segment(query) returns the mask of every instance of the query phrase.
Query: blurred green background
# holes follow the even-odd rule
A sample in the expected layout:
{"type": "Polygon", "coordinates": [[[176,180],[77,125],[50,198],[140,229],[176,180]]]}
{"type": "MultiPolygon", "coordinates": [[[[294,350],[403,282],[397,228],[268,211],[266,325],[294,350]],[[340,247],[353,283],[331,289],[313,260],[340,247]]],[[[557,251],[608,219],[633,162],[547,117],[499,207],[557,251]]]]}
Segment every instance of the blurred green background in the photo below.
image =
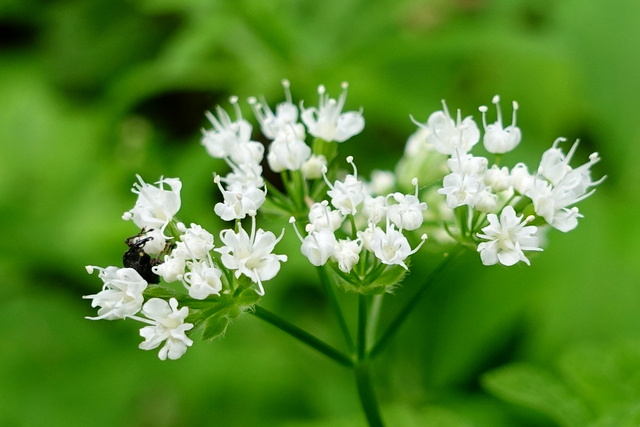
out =
{"type": "MultiPolygon", "coordinates": [[[[505,101],[519,100],[523,142],[508,161],[526,160],[532,168],[557,136],[581,140],[578,163],[597,150],[603,159],[595,168],[594,177],[609,176],[593,196],[579,206],[585,217],[571,234],[550,233],[546,250],[530,266],[483,268],[473,253],[451,267],[444,283],[427,293],[386,354],[374,363],[376,387],[389,425],[484,426],[586,425],[588,419],[600,426],[640,425],[640,309],[639,228],[634,225],[639,211],[640,107],[640,2],[633,0],[330,0],[316,1],[290,0],[0,0],[0,366],[0,426],[158,426],[203,425],[238,426],[364,425],[351,373],[250,315],[239,317],[221,341],[195,344],[179,362],[159,362],[156,353],[137,350],[139,326],[131,322],[91,322],[82,318],[95,313],[81,296],[96,292],[101,282],[84,271],[84,265],[120,265],[125,238],[138,232],[119,218],[135,201],[129,190],[137,172],[151,182],[161,175],[183,179],[181,218],[215,230],[220,226],[211,212],[217,196],[210,173],[224,170],[224,163],[209,158],[198,142],[206,111],[220,103],[227,108],[229,95],[265,95],[272,105],[283,99],[280,79],[291,79],[294,98],[315,105],[317,84],[324,83],[335,96],[343,79],[350,82],[348,109],[364,108],[366,131],[341,146],[343,155],[353,154],[363,176],[375,168],[392,168],[414,128],[408,114],[423,122],[446,98],[450,107],[478,117],[477,108],[499,92],[505,101]]],[[[263,305],[289,317],[336,345],[342,344],[319,286],[303,262],[289,262],[268,286],[263,305]]],[[[405,287],[418,282],[433,266],[428,255],[417,261],[405,287]]],[[[390,311],[410,292],[387,298],[390,311]]],[[[289,235],[279,251],[298,246],[289,235]]]]}

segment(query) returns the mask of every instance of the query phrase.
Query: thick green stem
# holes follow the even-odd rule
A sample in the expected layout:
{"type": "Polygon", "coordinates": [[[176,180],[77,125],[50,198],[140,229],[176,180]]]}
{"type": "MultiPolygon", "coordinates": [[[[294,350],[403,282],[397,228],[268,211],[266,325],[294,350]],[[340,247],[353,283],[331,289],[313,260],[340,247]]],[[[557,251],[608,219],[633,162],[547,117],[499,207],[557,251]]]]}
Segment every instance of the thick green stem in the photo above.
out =
{"type": "Polygon", "coordinates": [[[397,331],[418,303],[423,293],[428,289],[430,284],[435,281],[445,268],[463,249],[463,245],[456,245],[449,254],[445,254],[446,258],[431,272],[415,294],[411,297],[405,307],[401,310],[397,316],[389,325],[381,337],[372,349],[370,353],[370,357],[375,357],[387,344],[397,331]]]}
{"type": "Polygon", "coordinates": [[[250,313],[287,333],[342,365],[348,367],[354,367],[354,361],[348,356],[311,334],[294,325],[272,312],[259,306],[255,306],[253,311],[250,311],[250,313]]]}
{"type": "Polygon", "coordinates": [[[370,427],[383,427],[383,422],[380,413],[377,400],[373,390],[372,382],[371,381],[368,362],[356,365],[354,369],[359,397],[364,411],[370,427]]]}

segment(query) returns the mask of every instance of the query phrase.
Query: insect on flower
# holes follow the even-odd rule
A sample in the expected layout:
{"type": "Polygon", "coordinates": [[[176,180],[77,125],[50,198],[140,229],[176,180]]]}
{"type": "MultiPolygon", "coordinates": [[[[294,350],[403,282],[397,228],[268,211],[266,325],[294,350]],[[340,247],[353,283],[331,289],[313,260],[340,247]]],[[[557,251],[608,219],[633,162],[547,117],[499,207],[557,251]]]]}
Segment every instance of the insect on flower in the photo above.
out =
{"type": "Polygon", "coordinates": [[[152,257],[143,250],[146,243],[153,239],[153,237],[140,238],[147,232],[144,227],[139,233],[126,239],[125,242],[130,248],[123,254],[123,263],[124,267],[132,268],[138,272],[146,282],[155,284],[159,283],[159,276],[152,271],[152,267],[160,263],[160,261],[156,258],[150,258],[152,257]]]}

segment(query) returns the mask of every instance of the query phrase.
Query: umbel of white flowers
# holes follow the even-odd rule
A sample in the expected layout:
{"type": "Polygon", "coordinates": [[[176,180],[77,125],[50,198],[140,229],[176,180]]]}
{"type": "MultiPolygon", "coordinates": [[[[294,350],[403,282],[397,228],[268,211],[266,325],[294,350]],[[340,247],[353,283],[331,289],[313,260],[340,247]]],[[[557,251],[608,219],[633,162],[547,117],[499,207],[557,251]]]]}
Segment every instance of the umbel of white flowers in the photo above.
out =
{"type": "Polygon", "coordinates": [[[600,159],[597,153],[590,154],[588,162],[574,168],[570,164],[577,151],[577,141],[565,155],[560,146],[564,138],[555,140],[532,173],[522,161],[510,167],[496,163],[502,155],[515,149],[522,142],[522,133],[516,124],[517,103],[513,101],[511,123],[504,125],[499,96],[492,98],[497,120],[490,124],[488,107],[481,105],[482,130],[471,116],[464,117],[459,109],[453,117],[445,103],[423,123],[413,120],[419,128],[407,141],[405,152],[394,171],[374,171],[371,183],[361,179],[352,156],[345,157],[353,173],[336,174],[335,153],[316,149],[343,143],[364,130],[363,110],[344,112],[348,85],[343,82],[340,97],[331,99],[324,86],[318,86],[319,106],[307,107],[294,103],[287,79],[282,82],[286,100],[271,109],[264,98],[251,97],[248,101],[265,138],[270,141],[267,147],[252,139],[253,127],[242,115],[237,96],[230,99],[235,118],[219,107],[206,115],[213,128],[204,131],[201,142],[209,156],[225,160],[230,170],[225,176],[214,174],[213,183],[223,195],[212,211],[224,221],[231,221],[233,226],[219,231],[219,244],[213,234],[194,222],[187,226],[176,218],[181,206],[182,183],[179,178],[162,178],[154,184],[147,184],[139,175],[131,190],[138,196],[133,208],[123,214],[123,220],[131,220],[141,232],[127,241],[133,261],[122,267],[86,267],[89,273],[97,272],[103,284],[101,292],[86,296],[98,313],[92,320],[133,319],[143,323],[140,348],[147,350],[159,348],[159,359],[179,359],[193,342],[189,336],[198,328],[223,334],[230,319],[251,308],[265,295],[265,282],[274,279],[290,256],[302,255],[312,265],[332,271],[335,282],[350,291],[372,293],[389,292],[409,267],[408,258],[425,245],[428,233],[430,245],[447,252],[455,242],[476,250],[483,265],[530,263],[526,253],[542,251],[540,235],[550,227],[566,232],[575,228],[582,217],[576,204],[592,194],[605,177],[593,181],[590,170],[600,159]],[[290,222],[301,243],[299,254],[280,255],[273,253],[282,236],[258,227],[257,218],[267,200],[282,210],[293,209],[290,222]],[[266,150],[266,164],[289,184],[283,195],[268,184],[262,171],[266,150]],[[219,304],[219,316],[203,315],[193,302],[219,304]],[[480,141],[495,160],[471,154],[480,141]],[[391,272],[396,282],[376,283],[383,272],[391,272]],[[324,192],[311,194],[309,188],[325,187],[324,192]],[[419,183],[438,182],[421,189],[419,183]]]}

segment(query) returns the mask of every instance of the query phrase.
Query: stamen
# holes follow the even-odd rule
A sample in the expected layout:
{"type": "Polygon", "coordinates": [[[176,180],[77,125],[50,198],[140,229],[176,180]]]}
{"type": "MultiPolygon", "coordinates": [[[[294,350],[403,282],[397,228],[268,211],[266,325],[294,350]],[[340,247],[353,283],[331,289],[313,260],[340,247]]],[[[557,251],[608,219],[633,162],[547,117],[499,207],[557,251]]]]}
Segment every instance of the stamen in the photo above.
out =
{"type": "Polygon", "coordinates": [[[443,108],[443,110],[446,116],[450,118],[452,117],[450,115],[445,101],[444,99],[442,100],[441,101],[443,108]]]}
{"type": "Polygon", "coordinates": [[[353,166],[354,172],[354,177],[357,178],[357,169],[355,164],[353,161],[353,156],[348,156],[346,159],[347,163],[351,164],[353,166]]]}
{"type": "Polygon", "coordinates": [[[256,290],[256,293],[261,296],[265,296],[265,292],[263,286],[256,270],[257,269],[254,269],[252,270],[256,277],[257,282],[256,282],[259,288],[259,289],[256,290]]]}
{"type": "Polygon", "coordinates": [[[512,126],[515,127],[516,125],[516,114],[519,107],[518,103],[515,101],[513,101],[512,104],[513,109],[512,118],[512,126]]]}
{"type": "Polygon", "coordinates": [[[237,96],[230,96],[229,100],[233,107],[236,114],[236,120],[241,120],[243,119],[241,111],[239,105],[237,96]]]}
{"type": "Polygon", "coordinates": [[[417,199],[418,195],[419,188],[418,185],[418,178],[416,177],[414,177],[411,182],[415,187],[415,196],[417,199]]]}
{"type": "Polygon", "coordinates": [[[250,239],[251,244],[253,245],[255,241],[256,223],[256,219],[255,215],[253,216],[251,216],[252,222],[251,232],[250,239]]]}
{"type": "Polygon", "coordinates": [[[423,245],[428,238],[428,237],[426,233],[421,236],[421,242],[412,250],[411,250],[407,256],[407,257],[412,255],[418,251],[423,245]]]}
{"type": "Polygon", "coordinates": [[[328,187],[332,190],[334,190],[334,187],[329,181],[326,174],[327,174],[328,170],[327,166],[326,165],[322,165],[321,170],[322,175],[324,180],[328,187]]]}
{"type": "Polygon", "coordinates": [[[499,106],[500,101],[500,97],[499,95],[495,95],[492,99],[492,103],[496,106],[497,114],[497,122],[499,123],[500,127],[501,129],[502,127],[502,117],[500,105],[499,106]]]}
{"type": "Polygon", "coordinates": [[[281,82],[282,85],[285,93],[285,98],[287,103],[292,103],[292,98],[290,90],[290,83],[288,79],[283,79],[281,82]]]}
{"type": "Polygon", "coordinates": [[[482,115],[482,120],[483,126],[485,129],[486,131],[487,125],[486,118],[486,114],[488,110],[488,107],[486,106],[481,106],[478,108],[482,115]]]}
{"type": "Polygon", "coordinates": [[[294,216],[291,216],[289,220],[289,223],[292,224],[293,227],[296,234],[301,242],[302,243],[304,243],[304,240],[301,235],[296,225],[295,226],[296,220],[294,216]]]}

